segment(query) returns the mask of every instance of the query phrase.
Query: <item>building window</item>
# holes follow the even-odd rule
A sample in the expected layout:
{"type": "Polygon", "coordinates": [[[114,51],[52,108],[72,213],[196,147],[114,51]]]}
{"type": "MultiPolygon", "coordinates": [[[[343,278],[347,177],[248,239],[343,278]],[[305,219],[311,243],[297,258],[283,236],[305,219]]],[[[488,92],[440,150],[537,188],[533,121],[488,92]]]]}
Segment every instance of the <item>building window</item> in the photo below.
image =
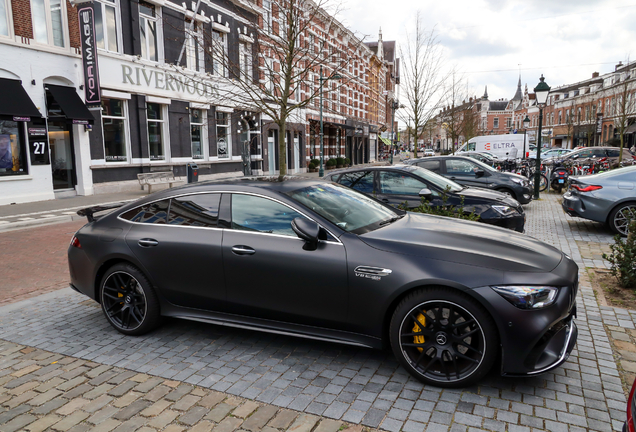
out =
{"type": "Polygon", "coordinates": [[[196,20],[190,31],[190,22],[186,21],[186,65],[188,69],[199,71],[204,71],[204,52],[203,41],[202,26],[196,20]]]}
{"type": "Polygon", "coordinates": [[[0,36],[11,36],[10,13],[11,9],[10,7],[9,0],[0,0],[0,36]]]}
{"type": "Polygon", "coordinates": [[[219,76],[226,77],[226,70],[225,63],[228,59],[227,50],[227,36],[224,32],[213,30],[211,34],[212,44],[212,54],[213,70],[213,74],[219,76]]]}
{"type": "Polygon", "coordinates": [[[27,174],[27,166],[26,155],[24,147],[24,128],[23,123],[6,120],[0,120],[0,177],[5,176],[27,174]]]}
{"type": "Polygon", "coordinates": [[[117,0],[98,0],[93,5],[95,16],[95,34],[97,47],[109,51],[118,52],[118,5],[117,0]]]}
{"type": "Polygon", "coordinates": [[[102,117],[105,158],[105,162],[125,162],[128,160],[127,153],[127,121],[126,110],[127,108],[126,101],[122,100],[106,98],[102,98],[102,117]]]}
{"type": "Polygon", "coordinates": [[[263,18],[263,26],[264,30],[268,33],[271,33],[272,29],[272,5],[270,0],[263,0],[263,7],[264,11],[263,18]]]}
{"type": "Polygon", "coordinates": [[[199,109],[194,109],[190,108],[190,115],[192,155],[193,159],[205,159],[205,152],[204,143],[208,141],[204,138],[205,132],[205,110],[199,109]]]}
{"type": "Polygon", "coordinates": [[[140,19],[141,49],[142,57],[149,60],[158,62],[160,59],[160,51],[158,44],[161,39],[159,36],[159,32],[161,28],[161,22],[155,7],[154,5],[144,2],[139,2],[140,19]]]}
{"type": "Polygon", "coordinates": [[[147,110],[149,146],[150,151],[149,154],[151,161],[162,161],[166,159],[165,150],[165,139],[166,135],[165,130],[165,123],[164,106],[157,103],[147,103],[147,110]]]}
{"type": "Polygon", "coordinates": [[[512,120],[511,118],[507,118],[506,121],[506,126],[507,128],[511,128],[512,126],[512,120]]]}
{"type": "Polygon", "coordinates": [[[217,154],[219,159],[231,157],[231,138],[230,115],[229,113],[221,112],[217,111],[216,114],[217,147],[217,154]]]}
{"type": "Polygon", "coordinates": [[[242,78],[245,82],[251,82],[253,79],[252,64],[253,66],[252,48],[252,44],[242,42],[239,47],[240,65],[241,72],[242,78]]]}
{"type": "Polygon", "coordinates": [[[493,123],[493,128],[495,129],[499,128],[499,118],[494,118],[493,123]]]}
{"type": "MultiPolygon", "coordinates": [[[[31,0],[31,8],[32,22],[34,38],[37,43],[53,45],[59,47],[65,47],[64,23],[65,19],[65,4],[60,0],[31,0]]],[[[0,0],[0,2],[4,2],[4,0],[0,0]]]]}

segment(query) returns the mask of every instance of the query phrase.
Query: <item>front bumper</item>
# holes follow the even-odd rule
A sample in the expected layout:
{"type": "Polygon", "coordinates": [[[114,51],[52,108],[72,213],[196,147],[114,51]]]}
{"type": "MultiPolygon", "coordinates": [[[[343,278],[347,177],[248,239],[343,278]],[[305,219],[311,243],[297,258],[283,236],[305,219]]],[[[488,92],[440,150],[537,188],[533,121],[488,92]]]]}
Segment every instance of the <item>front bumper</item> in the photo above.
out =
{"type": "Polygon", "coordinates": [[[509,229],[522,233],[524,232],[525,220],[525,214],[520,214],[510,217],[502,218],[504,217],[498,218],[481,219],[482,222],[487,224],[509,229]]]}
{"type": "Polygon", "coordinates": [[[533,190],[529,187],[523,186],[519,186],[515,191],[516,198],[519,203],[522,204],[526,204],[530,203],[533,199],[533,190]]]}

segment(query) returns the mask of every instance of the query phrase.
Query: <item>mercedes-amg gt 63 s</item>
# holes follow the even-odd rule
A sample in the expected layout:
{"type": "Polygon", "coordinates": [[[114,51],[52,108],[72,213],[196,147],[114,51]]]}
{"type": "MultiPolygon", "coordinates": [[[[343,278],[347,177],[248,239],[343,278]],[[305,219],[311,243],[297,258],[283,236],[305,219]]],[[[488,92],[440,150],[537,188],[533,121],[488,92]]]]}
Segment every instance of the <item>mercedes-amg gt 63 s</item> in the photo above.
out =
{"type": "Polygon", "coordinates": [[[462,387],[478,381],[497,363],[503,375],[527,376],[542,373],[565,363],[578,337],[575,322],[578,267],[571,258],[555,248],[527,236],[505,229],[473,222],[401,211],[355,190],[324,180],[288,177],[248,177],[230,180],[198,183],[159,192],[116,208],[94,207],[79,211],[90,221],[73,236],[68,252],[72,287],[100,303],[107,321],[124,335],[139,335],[157,328],[163,315],[211,323],[376,348],[390,347],[405,369],[424,383],[442,387],[462,387]],[[110,210],[104,217],[95,214],[110,210]]]}

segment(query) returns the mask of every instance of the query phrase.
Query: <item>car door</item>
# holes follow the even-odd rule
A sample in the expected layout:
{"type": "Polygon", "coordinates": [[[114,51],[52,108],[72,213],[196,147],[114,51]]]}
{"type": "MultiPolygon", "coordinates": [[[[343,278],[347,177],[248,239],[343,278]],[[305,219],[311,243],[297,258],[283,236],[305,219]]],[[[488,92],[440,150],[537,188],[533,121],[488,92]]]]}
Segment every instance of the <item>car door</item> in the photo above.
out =
{"type": "Polygon", "coordinates": [[[214,193],[191,194],[148,204],[129,211],[119,216],[134,224],[126,236],[126,243],[160,292],[167,300],[175,305],[201,309],[216,310],[223,310],[225,299],[225,284],[221,248],[223,230],[218,227],[218,212],[221,194],[214,193]]]}
{"type": "Polygon", "coordinates": [[[463,159],[456,159],[453,158],[445,160],[446,172],[444,175],[454,181],[463,185],[468,186],[488,188],[488,173],[484,172],[484,175],[480,177],[477,176],[477,171],[484,171],[482,167],[469,160],[463,159]]]}
{"type": "Polygon", "coordinates": [[[291,222],[295,217],[306,217],[283,202],[259,195],[233,193],[227,201],[231,229],[225,230],[223,238],[223,258],[228,290],[228,300],[233,313],[278,321],[284,321],[316,326],[327,326],[335,322],[342,322],[347,315],[348,297],[346,252],[342,243],[333,237],[328,241],[320,241],[316,250],[307,250],[304,242],[292,231],[291,222]]]}
{"type": "Polygon", "coordinates": [[[411,208],[418,207],[421,203],[420,191],[425,188],[430,188],[430,186],[422,180],[414,177],[405,172],[386,170],[378,170],[378,183],[379,187],[376,194],[376,198],[395,207],[399,206],[406,203],[406,208],[411,208]]]}

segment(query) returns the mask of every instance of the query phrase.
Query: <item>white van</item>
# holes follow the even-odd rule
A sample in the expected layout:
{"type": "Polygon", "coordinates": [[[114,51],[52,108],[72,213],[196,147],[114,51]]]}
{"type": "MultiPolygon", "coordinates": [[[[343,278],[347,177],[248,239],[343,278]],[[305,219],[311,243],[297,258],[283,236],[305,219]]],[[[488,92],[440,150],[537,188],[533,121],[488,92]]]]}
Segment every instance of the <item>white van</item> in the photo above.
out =
{"type": "MultiPolygon", "coordinates": [[[[522,158],[524,153],[524,134],[503,134],[501,135],[493,135],[474,137],[457,150],[456,154],[466,151],[475,151],[479,152],[486,151],[494,154],[500,159],[509,159],[522,158]]],[[[525,147],[526,157],[530,146],[526,139],[525,147]]]]}

